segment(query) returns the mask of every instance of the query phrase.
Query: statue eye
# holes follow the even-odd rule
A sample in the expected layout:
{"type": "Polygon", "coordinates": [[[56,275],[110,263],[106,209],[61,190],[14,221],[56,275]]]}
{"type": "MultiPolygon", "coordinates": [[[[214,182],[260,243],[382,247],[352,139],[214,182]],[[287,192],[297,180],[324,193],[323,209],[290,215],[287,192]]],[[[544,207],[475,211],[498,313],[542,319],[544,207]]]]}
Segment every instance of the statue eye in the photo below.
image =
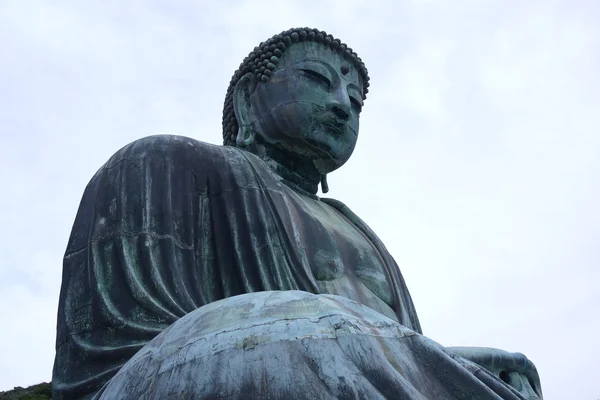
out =
{"type": "Polygon", "coordinates": [[[322,74],[318,72],[311,69],[302,69],[301,71],[306,75],[311,78],[330,87],[331,85],[331,81],[329,78],[322,74]]]}
{"type": "Polygon", "coordinates": [[[358,111],[359,113],[362,109],[362,102],[360,101],[356,98],[352,96],[350,96],[350,101],[353,107],[355,107],[358,111]]]}

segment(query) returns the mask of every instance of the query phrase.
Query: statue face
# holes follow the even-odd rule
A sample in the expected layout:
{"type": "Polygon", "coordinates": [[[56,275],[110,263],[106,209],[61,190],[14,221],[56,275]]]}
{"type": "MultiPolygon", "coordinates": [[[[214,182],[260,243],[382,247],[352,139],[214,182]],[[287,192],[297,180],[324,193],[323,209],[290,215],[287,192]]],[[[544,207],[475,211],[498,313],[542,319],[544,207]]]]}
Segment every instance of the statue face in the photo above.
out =
{"type": "Polygon", "coordinates": [[[313,42],[300,42],[292,45],[283,53],[275,70],[267,82],[259,82],[250,99],[254,125],[258,134],[271,143],[277,143],[285,149],[313,160],[318,169],[325,173],[332,171],[346,162],[353,152],[357,139],[359,127],[359,117],[362,105],[362,80],[355,66],[341,54],[324,45],[313,42]]]}

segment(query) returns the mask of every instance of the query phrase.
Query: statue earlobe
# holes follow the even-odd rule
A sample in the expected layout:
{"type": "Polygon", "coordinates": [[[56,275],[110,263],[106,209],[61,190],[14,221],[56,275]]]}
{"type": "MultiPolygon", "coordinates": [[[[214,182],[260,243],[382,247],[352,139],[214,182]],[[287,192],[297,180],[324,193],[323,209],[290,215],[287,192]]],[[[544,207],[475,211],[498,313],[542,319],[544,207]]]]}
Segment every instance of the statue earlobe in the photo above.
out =
{"type": "Polygon", "coordinates": [[[326,174],[322,174],[321,177],[321,190],[324,194],[329,192],[329,188],[327,180],[327,176],[326,174]]]}
{"type": "Polygon", "coordinates": [[[234,88],[233,99],[233,107],[235,116],[238,126],[238,130],[236,140],[236,146],[241,147],[248,147],[254,143],[255,132],[252,126],[252,112],[251,97],[256,87],[257,82],[253,73],[247,73],[238,81],[234,88]]]}

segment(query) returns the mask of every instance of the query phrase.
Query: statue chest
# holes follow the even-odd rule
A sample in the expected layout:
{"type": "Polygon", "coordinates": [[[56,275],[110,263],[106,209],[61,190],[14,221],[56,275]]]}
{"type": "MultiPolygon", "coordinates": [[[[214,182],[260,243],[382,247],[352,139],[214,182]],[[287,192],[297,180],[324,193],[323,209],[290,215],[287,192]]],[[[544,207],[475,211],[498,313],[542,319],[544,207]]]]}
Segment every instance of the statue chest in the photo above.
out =
{"type": "Polygon", "coordinates": [[[289,197],[288,206],[296,242],[300,245],[300,253],[304,262],[308,264],[321,292],[345,296],[368,306],[390,317],[396,318],[391,308],[393,301],[392,289],[384,261],[379,252],[369,238],[336,209],[318,200],[295,194],[289,197]]]}

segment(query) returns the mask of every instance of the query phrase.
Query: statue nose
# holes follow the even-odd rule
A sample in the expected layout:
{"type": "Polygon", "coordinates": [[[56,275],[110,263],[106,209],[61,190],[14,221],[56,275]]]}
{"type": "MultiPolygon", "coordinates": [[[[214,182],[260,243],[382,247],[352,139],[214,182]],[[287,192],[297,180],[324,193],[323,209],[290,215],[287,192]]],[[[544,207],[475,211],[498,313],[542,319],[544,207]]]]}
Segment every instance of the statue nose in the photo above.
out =
{"type": "Polygon", "coordinates": [[[336,117],[344,121],[349,120],[351,113],[351,107],[350,98],[346,89],[343,85],[340,85],[333,90],[332,96],[329,100],[329,107],[330,111],[334,113],[336,117]]]}
{"type": "Polygon", "coordinates": [[[331,106],[331,111],[339,118],[345,120],[349,119],[350,113],[349,107],[348,107],[344,104],[338,103],[336,103],[331,106]]]}

